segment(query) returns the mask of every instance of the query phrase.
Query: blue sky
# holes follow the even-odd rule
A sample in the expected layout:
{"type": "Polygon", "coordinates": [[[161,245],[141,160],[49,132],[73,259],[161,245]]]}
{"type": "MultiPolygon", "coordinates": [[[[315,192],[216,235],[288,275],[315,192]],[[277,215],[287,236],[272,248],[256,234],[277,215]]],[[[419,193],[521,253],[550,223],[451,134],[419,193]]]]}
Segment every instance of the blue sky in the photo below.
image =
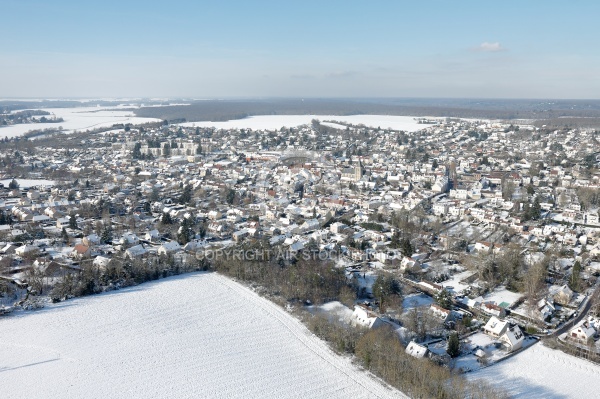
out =
{"type": "Polygon", "coordinates": [[[1,23],[0,28],[0,97],[184,97],[207,98],[256,97],[468,97],[491,98],[600,98],[600,52],[597,41],[600,36],[600,3],[595,1],[504,1],[312,1],[65,1],[0,0],[1,23]]]}

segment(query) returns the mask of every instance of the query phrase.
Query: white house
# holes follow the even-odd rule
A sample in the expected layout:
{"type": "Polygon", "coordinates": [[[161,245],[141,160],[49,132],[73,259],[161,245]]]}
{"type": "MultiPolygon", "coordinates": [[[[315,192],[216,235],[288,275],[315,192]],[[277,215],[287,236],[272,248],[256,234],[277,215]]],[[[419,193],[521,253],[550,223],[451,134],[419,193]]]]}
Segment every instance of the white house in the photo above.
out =
{"type": "Polygon", "coordinates": [[[568,332],[567,336],[568,338],[585,344],[593,337],[595,333],[595,329],[590,326],[589,322],[586,320],[577,325],[568,332]]]}
{"type": "Polygon", "coordinates": [[[170,241],[161,245],[158,249],[157,253],[160,255],[165,255],[173,253],[180,250],[181,248],[180,244],[178,242],[174,241],[170,241]]]}
{"type": "Polygon", "coordinates": [[[101,270],[104,270],[107,266],[109,263],[111,259],[107,257],[101,256],[97,256],[93,261],[93,265],[97,267],[101,270]]]}
{"type": "Polygon", "coordinates": [[[522,348],[523,343],[524,339],[524,336],[522,332],[519,327],[515,325],[515,326],[510,327],[506,330],[504,334],[499,337],[499,339],[507,350],[507,351],[511,352],[522,348]]]}
{"type": "Polygon", "coordinates": [[[150,231],[149,231],[144,235],[144,239],[151,242],[156,242],[160,240],[160,234],[158,230],[154,229],[150,231]]]}
{"type": "Polygon", "coordinates": [[[125,232],[118,242],[121,244],[136,245],[139,243],[139,239],[135,234],[130,232],[125,232]]]}
{"type": "Polygon", "coordinates": [[[484,332],[488,335],[499,340],[507,351],[511,352],[519,349],[522,347],[524,339],[524,335],[518,326],[510,326],[508,322],[501,320],[494,316],[492,316],[488,321],[484,327],[484,332]]]}
{"type": "Polygon", "coordinates": [[[508,327],[508,321],[502,321],[493,315],[488,321],[484,327],[484,332],[494,338],[498,338],[505,333],[508,327]]]}
{"type": "Polygon", "coordinates": [[[140,257],[146,254],[148,252],[147,251],[142,244],[139,244],[127,249],[125,252],[125,257],[129,258],[131,259],[140,257]]]}
{"type": "Polygon", "coordinates": [[[217,220],[222,218],[222,213],[216,210],[213,210],[208,212],[208,218],[212,220],[217,220]]]}
{"type": "Polygon", "coordinates": [[[354,311],[352,317],[354,324],[369,328],[376,328],[382,326],[385,322],[381,319],[374,313],[368,309],[365,305],[359,304],[354,306],[354,311]]]}
{"type": "Polygon", "coordinates": [[[554,301],[562,305],[567,305],[571,300],[573,296],[573,292],[567,285],[563,285],[554,296],[554,301]]]}
{"type": "Polygon", "coordinates": [[[411,341],[406,348],[405,352],[410,355],[417,358],[422,358],[426,357],[429,352],[428,350],[429,349],[424,346],[420,345],[413,341],[411,341]]]}
{"type": "Polygon", "coordinates": [[[441,307],[436,304],[431,304],[429,309],[430,313],[444,323],[450,320],[451,318],[451,311],[441,307]]]}
{"type": "Polygon", "coordinates": [[[37,246],[31,245],[24,245],[15,249],[15,254],[18,256],[24,256],[28,254],[33,254],[40,250],[37,246]]]}

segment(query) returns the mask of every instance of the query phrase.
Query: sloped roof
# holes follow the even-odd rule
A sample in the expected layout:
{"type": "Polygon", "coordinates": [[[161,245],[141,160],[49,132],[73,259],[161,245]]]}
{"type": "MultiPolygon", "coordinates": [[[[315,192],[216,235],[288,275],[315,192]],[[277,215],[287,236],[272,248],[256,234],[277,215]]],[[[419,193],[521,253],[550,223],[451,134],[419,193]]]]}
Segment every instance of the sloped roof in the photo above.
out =
{"type": "Polygon", "coordinates": [[[485,331],[490,332],[498,336],[501,335],[506,328],[508,324],[508,322],[506,321],[502,321],[497,318],[493,315],[488,321],[485,326],[484,329],[485,331]]]}
{"type": "Polygon", "coordinates": [[[418,358],[422,358],[426,356],[428,352],[428,348],[424,346],[420,345],[413,341],[411,341],[408,345],[405,351],[408,354],[414,357],[418,358]]]}

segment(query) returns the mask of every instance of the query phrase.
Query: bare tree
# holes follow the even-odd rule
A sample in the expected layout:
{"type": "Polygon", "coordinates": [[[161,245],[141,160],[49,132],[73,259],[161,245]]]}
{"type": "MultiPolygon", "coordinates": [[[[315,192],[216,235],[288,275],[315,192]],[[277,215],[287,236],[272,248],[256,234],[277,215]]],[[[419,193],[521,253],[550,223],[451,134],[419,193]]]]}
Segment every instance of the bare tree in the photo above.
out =
{"type": "Polygon", "coordinates": [[[545,283],[545,278],[547,271],[546,264],[542,261],[538,261],[531,265],[525,274],[523,280],[524,290],[527,300],[528,313],[533,319],[539,301],[547,294],[547,287],[545,283]]]}

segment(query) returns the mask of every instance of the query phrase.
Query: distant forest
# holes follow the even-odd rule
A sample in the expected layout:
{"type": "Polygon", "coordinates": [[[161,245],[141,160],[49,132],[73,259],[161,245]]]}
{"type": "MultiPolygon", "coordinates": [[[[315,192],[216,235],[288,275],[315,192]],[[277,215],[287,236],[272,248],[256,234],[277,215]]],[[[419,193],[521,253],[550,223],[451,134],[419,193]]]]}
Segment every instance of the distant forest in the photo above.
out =
{"type": "Polygon", "coordinates": [[[462,99],[311,99],[265,99],[263,100],[209,100],[192,102],[191,105],[182,105],[134,109],[137,116],[158,118],[174,122],[221,121],[244,118],[255,115],[296,115],[300,114],[343,115],[370,114],[409,116],[426,116],[516,120],[529,120],[534,119],[543,124],[545,119],[550,124],[563,126],[567,124],[576,127],[593,127],[600,126],[600,100],[512,100],[496,99],[492,100],[462,99]]]}
{"type": "MultiPolygon", "coordinates": [[[[172,122],[223,121],[243,118],[255,115],[300,115],[305,114],[328,115],[355,115],[359,114],[411,116],[422,117],[428,116],[439,117],[495,119],[514,121],[529,121],[535,119],[535,126],[547,125],[563,127],[600,128],[600,100],[557,100],[525,99],[431,99],[391,98],[375,99],[254,99],[232,100],[199,100],[179,99],[163,100],[143,99],[133,100],[131,104],[140,103],[153,106],[129,109],[138,116],[158,118],[172,122]],[[167,105],[170,103],[186,103],[191,105],[167,105]]],[[[45,100],[41,101],[21,100],[0,100],[0,114],[5,114],[15,110],[93,106],[116,106],[130,101],[110,100],[45,100]]]]}

